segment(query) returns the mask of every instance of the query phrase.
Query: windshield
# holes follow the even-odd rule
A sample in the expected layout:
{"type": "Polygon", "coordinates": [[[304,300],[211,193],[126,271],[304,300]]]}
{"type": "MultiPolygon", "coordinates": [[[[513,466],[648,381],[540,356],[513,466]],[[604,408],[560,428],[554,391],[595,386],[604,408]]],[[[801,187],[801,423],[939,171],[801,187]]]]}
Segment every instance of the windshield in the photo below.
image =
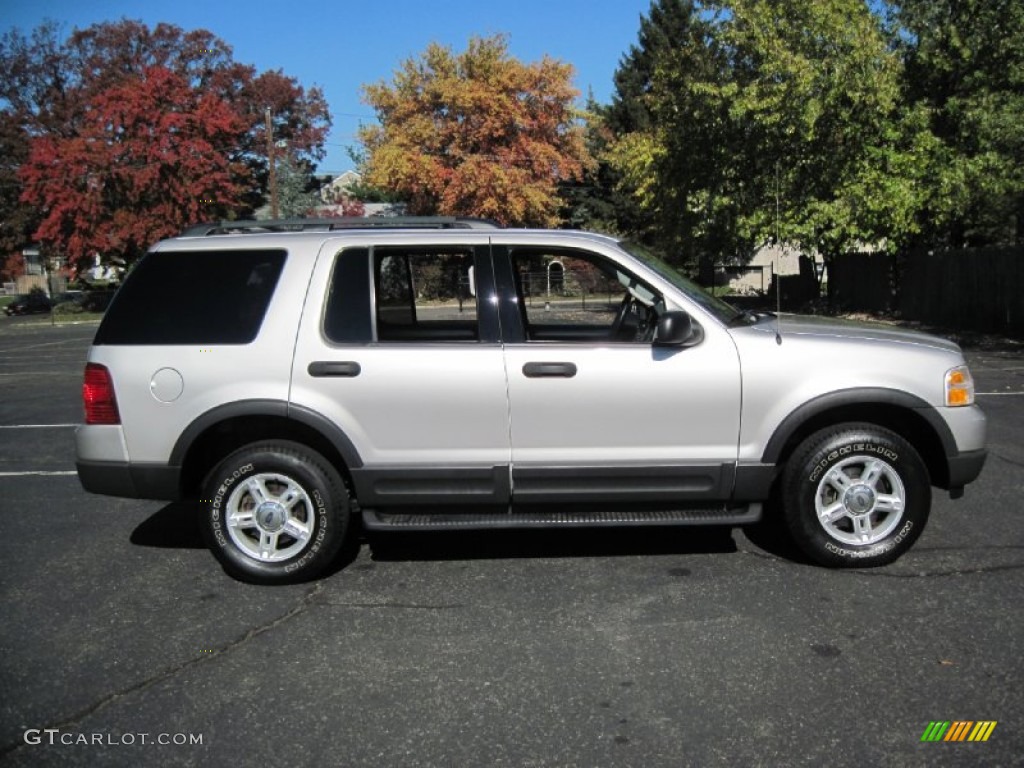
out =
{"type": "Polygon", "coordinates": [[[723,323],[728,324],[743,314],[726,302],[711,295],[695,283],[681,274],[654,251],[643,245],[630,241],[620,241],[618,246],[639,260],[723,323]]]}

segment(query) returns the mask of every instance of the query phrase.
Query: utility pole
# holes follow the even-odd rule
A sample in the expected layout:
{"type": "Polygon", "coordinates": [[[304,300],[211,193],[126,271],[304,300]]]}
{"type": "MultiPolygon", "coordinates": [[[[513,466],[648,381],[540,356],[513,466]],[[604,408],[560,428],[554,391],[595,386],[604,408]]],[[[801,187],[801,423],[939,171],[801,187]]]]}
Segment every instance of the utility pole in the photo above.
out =
{"type": "Polygon", "coordinates": [[[269,106],[265,108],[265,118],[268,162],[269,168],[269,184],[271,199],[271,219],[279,219],[278,198],[276,176],[276,164],[274,154],[274,148],[273,131],[271,110],[269,106]]]}

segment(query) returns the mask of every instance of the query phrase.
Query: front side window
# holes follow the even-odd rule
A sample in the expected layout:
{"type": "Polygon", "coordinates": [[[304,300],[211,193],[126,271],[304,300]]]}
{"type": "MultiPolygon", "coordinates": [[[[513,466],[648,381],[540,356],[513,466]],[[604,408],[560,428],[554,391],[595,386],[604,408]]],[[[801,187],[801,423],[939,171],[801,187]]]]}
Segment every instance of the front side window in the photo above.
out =
{"type": "Polygon", "coordinates": [[[382,342],[479,341],[474,260],[472,250],[378,248],[373,251],[373,267],[377,340],[382,342]]]}
{"type": "Polygon", "coordinates": [[[620,241],[619,246],[646,265],[712,315],[725,324],[731,323],[744,314],[726,302],[712,295],[684,276],[666,262],[663,257],[645,246],[629,241],[620,241]]]}
{"type": "Polygon", "coordinates": [[[528,341],[629,342],[651,340],[656,320],[657,307],[662,306],[660,297],[645,284],[613,262],[596,254],[574,250],[520,248],[512,251],[511,256],[528,341]]]}

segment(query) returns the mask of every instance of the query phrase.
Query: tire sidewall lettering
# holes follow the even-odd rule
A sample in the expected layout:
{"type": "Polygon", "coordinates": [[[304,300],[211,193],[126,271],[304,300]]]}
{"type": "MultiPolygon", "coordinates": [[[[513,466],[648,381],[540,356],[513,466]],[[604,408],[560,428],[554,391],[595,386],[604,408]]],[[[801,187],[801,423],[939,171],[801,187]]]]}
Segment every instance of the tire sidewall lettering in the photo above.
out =
{"type": "Polygon", "coordinates": [[[907,537],[914,526],[913,521],[907,519],[898,534],[889,539],[862,550],[852,550],[836,544],[830,540],[825,541],[824,546],[826,550],[840,557],[858,559],[881,554],[898,545],[907,537]]]}
{"type": "MultiPolygon", "coordinates": [[[[871,423],[848,422],[825,427],[805,437],[788,459],[780,491],[783,521],[794,543],[812,562],[831,567],[862,568],[886,565],[895,561],[914,544],[926,526],[931,506],[931,486],[928,468],[913,444],[896,431],[871,423]],[[886,472],[895,473],[904,489],[904,503],[894,520],[890,514],[871,525],[876,529],[872,538],[881,532],[877,525],[886,525],[886,535],[869,543],[860,543],[859,538],[847,535],[849,527],[836,522],[847,541],[835,538],[830,526],[819,519],[817,499],[827,481],[836,489],[846,487],[840,479],[833,483],[827,479],[838,466],[864,467],[876,461],[887,464],[886,472]]],[[[847,509],[842,514],[854,514],[847,509]]]]}
{"type": "Polygon", "coordinates": [[[858,442],[841,446],[829,452],[827,456],[814,465],[807,478],[810,483],[817,483],[820,479],[822,474],[838,460],[861,455],[874,454],[892,463],[899,462],[899,454],[888,447],[876,443],[858,442]]]}
{"type": "MultiPolygon", "coordinates": [[[[311,447],[296,441],[268,439],[245,444],[226,456],[210,470],[200,486],[205,505],[200,509],[200,526],[206,544],[228,574],[244,582],[262,584],[297,583],[315,577],[331,564],[345,542],[351,516],[351,497],[340,469],[311,447]],[[235,543],[234,529],[229,526],[233,498],[240,498],[245,484],[263,473],[279,476],[304,495],[302,510],[287,513],[298,515],[309,536],[302,535],[302,548],[290,541],[286,546],[295,547],[288,559],[275,560],[255,558],[256,548],[248,546],[250,542],[235,543]]],[[[256,532],[246,529],[245,533],[251,540],[256,532]]]]}
{"type": "MultiPolygon", "coordinates": [[[[816,484],[825,472],[841,460],[873,455],[895,464],[899,459],[899,453],[888,446],[873,442],[856,441],[838,447],[828,452],[826,456],[815,464],[808,478],[809,483],[816,484]]],[[[849,549],[847,544],[833,540],[826,531],[821,530],[824,537],[823,546],[828,552],[839,557],[849,559],[863,559],[881,555],[892,549],[905,539],[913,525],[908,519],[897,535],[871,544],[862,549],[849,549]]]]}
{"type": "Polygon", "coordinates": [[[312,488],[309,494],[315,504],[314,516],[316,520],[316,535],[311,543],[298,559],[286,564],[283,569],[285,573],[291,573],[305,566],[316,554],[322,546],[327,534],[329,516],[326,505],[322,496],[318,489],[312,488]]]}
{"type": "Polygon", "coordinates": [[[223,507],[231,489],[239,479],[254,471],[253,463],[248,463],[235,470],[226,478],[222,480],[216,491],[211,502],[210,515],[210,528],[219,547],[226,548],[231,544],[224,533],[224,512],[223,507]]]}

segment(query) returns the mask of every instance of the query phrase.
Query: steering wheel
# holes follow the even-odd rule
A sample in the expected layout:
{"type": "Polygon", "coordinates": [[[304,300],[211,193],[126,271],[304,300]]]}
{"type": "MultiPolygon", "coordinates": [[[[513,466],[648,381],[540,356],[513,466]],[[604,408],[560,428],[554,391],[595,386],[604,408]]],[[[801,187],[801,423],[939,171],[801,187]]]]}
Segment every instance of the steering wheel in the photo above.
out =
{"type": "Polygon", "coordinates": [[[633,302],[633,296],[627,292],[619,306],[609,334],[609,340],[614,341],[619,340],[619,336],[633,302]]]}

